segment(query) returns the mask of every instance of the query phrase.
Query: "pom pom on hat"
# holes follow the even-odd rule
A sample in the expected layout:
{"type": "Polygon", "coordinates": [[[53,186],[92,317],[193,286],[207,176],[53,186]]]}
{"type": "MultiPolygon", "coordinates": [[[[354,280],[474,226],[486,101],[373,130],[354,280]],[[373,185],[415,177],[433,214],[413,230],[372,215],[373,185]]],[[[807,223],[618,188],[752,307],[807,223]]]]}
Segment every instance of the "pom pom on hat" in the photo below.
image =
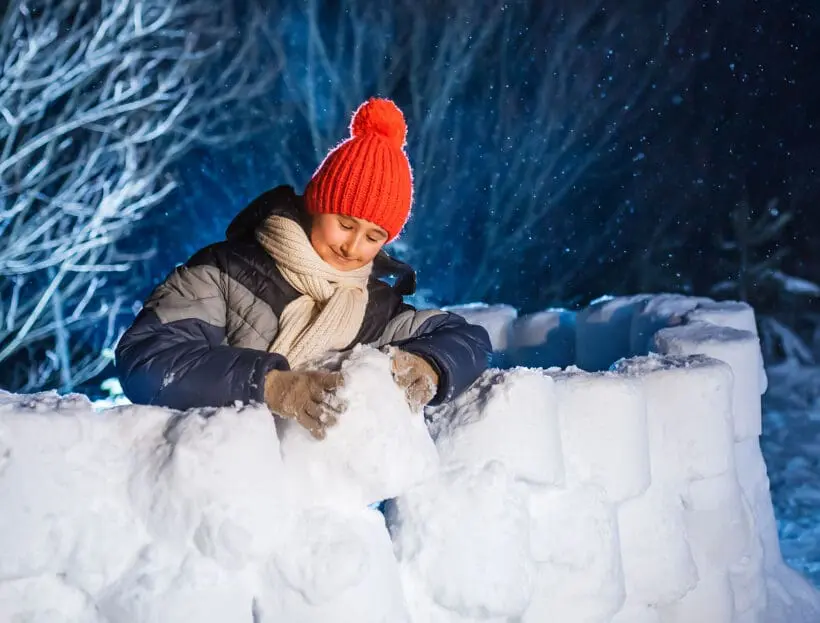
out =
{"type": "Polygon", "coordinates": [[[353,116],[350,131],[353,138],[363,137],[369,134],[378,134],[388,139],[395,148],[402,149],[406,143],[407,126],[402,112],[391,100],[379,98],[371,98],[360,106],[353,116]]]}
{"type": "Polygon", "coordinates": [[[390,99],[370,98],[356,110],[350,124],[350,137],[330,152],[313,175],[305,190],[305,207],[310,214],[341,214],[366,220],[382,227],[388,234],[388,240],[393,240],[401,231],[410,213],[413,189],[412,172],[404,148],[406,142],[407,126],[402,112],[390,99]]]}

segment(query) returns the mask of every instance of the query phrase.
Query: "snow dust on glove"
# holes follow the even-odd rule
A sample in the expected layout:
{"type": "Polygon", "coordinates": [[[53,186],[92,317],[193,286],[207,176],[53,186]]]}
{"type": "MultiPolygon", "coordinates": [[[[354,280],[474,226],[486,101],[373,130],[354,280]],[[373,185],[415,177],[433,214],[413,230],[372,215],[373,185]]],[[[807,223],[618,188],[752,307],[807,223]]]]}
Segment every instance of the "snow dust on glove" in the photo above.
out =
{"type": "Polygon", "coordinates": [[[420,356],[392,347],[388,352],[392,359],[392,371],[395,382],[404,390],[407,401],[413,411],[417,411],[428,404],[435,396],[438,390],[439,379],[438,374],[430,363],[420,356]]]}
{"type": "Polygon", "coordinates": [[[326,434],[326,429],[336,423],[339,415],[343,412],[347,405],[336,393],[344,384],[344,378],[340,372],[310,371],[273,371],[268,373],[265,378],[264,400],[271,411],[282,418],[293,419],[305,428],[317,439],[323,439],[326,434]]]}

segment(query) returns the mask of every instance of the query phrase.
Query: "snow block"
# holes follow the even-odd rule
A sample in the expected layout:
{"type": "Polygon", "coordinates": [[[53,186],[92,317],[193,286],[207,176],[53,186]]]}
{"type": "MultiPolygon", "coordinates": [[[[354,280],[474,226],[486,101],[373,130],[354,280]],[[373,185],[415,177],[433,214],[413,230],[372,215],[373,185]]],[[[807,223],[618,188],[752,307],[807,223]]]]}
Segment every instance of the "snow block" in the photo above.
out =
{"type": "Polygon", "coordinates": [[[766,577],[767,587],[767,598],[766,623],[773,622],[783,623],[800,622],[813,622],[817,620],[820,612],[820,592],[796,571],[783,563],[775,569],[769,570],[766,577]]]}
{"type": "Polygon", "coordinates": [[[784,563],[781,555],[776,522],[771,498],[768,474],[758,438],[751,438],[735,444],[734,451],[736,466],[736,472],[742,492],[750,507],[754,524],[754,529],[760,540],[763,548],[765,565],[767,569],[776,569],[784,563]]]}
{"type": "Polygon", "coordinates": [[[414,573],[403,567],[401,570],[402,584],[410,612],[411,622],[416,623],[509,623],[511,619],[506,616],[497,616],[485,615],[471,616],[461,612],[455,612],[444,607],[435,602],[427,592],[426,586],[422,584],[414,573]]]}
{"type": "MultiPolygon", "coordinates": [[[[745,302],[737,301],[726,301],[716,302],[712,301],[702,303],[686,315],[686,323],[704,322],[719,326],[727,327],[750,332],[759,337],[754,309],[745,302]]],[[[764,366],[762,355],[759,351],[759,363],[760,389],[762,395],[768,387],[768,381],[764,366]]]]}
{"type": "Polygon", "coordinates": [[[493,352],[505,352],[510,345],[513,324],[518,315],[517,309],[509,305],[490,305],[483,303],[473,303],[464,305],[446,307],[444,310],[460,315],[472,324],[478,325],[486,329],[489,335],[493,352]]]}
{"type": "Polygon", "coordinates": [[[636,605],[627,600],[621,609],[612,618],[608,623],[663,623],[657,609],[655,608],[643,605],[636,605]]]}
{"type": "Polygon", "coordinates": [[[739,301],[702,301],[696,307],[684,315],[687,323],[696,322],[706,322],[717,326],[733,328],[739,330],[752,332],[757,335],[757,329],[754,309],[746,303],[739,301]]]}
{"type": "Polygon", "coordinates": [[[735,613],[733,620],[733,623],[767,623],[764,613],[756,611],[747,611],[742,613],[735,613]]]}
{"type": "Polygon", "coordinates": [[[524,366],[536,368],[565,367],[575,364],[576,328],[575,324],[576,312],[568,310],[556,309],[542,311],[517,318],[512,324],[507,359],[508,365],[524,366]]]}
{"type": "Polygon", "coordinates": [[[727,363],[701,355],[677,356],[652,354],[648,356],[622,360],[615,364],[614,371],[632,377],[641,384],[645,397],[652,478],[653,482],[678,483],[719,475],[733,469],[732,392],[732,372],[727,363]]]}
{"type": "Polygon", "coordinates": [[[531,603],[522,619],[523,623],[537,623],[554,620],[564,623],[583,622],[607,622],[620,607],[625,596],[615,507],[607,500],[603,491],[596,487],[584,487],[570,490],[541,487],[531,487],[529,503],[531,518],[530,538],[532,557],[537,561],[535,587],[531,603]]]}
{"type": "Polygon", "coordinates": [[[100,595],[98,599],[99,611],[106,621],[116,621],[120,623],[161,623],[167,621],[229,621],[252,620],[253,594],[249,585],[236,575],[230,574],[215,561],[195,554],[182,555],[172,549],[147,547],[126,573],[100,595]]]}
{"type": "Polygon", "coordinates": [[[12,622],[85,623],[108,623],[97,611],[95,605],[81,589],[70,585],[56,575],[41,575],[0,582],[0,621],[12,622]]]}
{"type": "Polygon", "coordinates": [[[679,495],[675,491],[653,485],[645,493],[620,505],[618,512],[619,537],[622,549],[623,573],[627,593],[632,601],[639,604],[654,607],[673,603],[680,599],[697,584],[698,575],[686,537],[683,509],[679,495]]]}
{"type": "Polygon", "coordinates": [[[751,551],[753,542],[756,537],[745,513],[739,485],[735,473],[732,471],[718,476],[691,482],[684,496],[686,532],[698,568],[705,571],[711,569],[726,570],[751,551]]]}
{"type": "Polygon", "coordinates": [[[333,621],[356,623],[410,622],[391,542],[381,513],[368,509],[352,512],[343,512],[321,508],[312,508],[304,511],[286,537],[290,546],[277,551],[264,569],[256,609],[258,623],[274,623],[278,621],[298,621],[302,623],[322,623],[333,621]]]}
{"type": "Polygon", "coordinates": [[[764,621],[768,605],[768,600],[766,578],[766,570],[764,569],[763,550],[761,542],[754,534],[750,509],[744,498],[744,511],[753,536],[750,542],[750,546],[743,556],[729,568],[729,578],[732,589],[735,615],[735,619],[739,621],[764,621]]]}
{"type": "Polygon", "coordinates": [[[545,371],[555,382],[566,482],[568,488],[586,485],[600,486],[611,501],[618,502],[637,496],[648,487],[650,479],[649,454],[647,434],[645,398],[637,382],[625,376],[612,373],[586,373],[576,369],[564,371],[545,371]]]}
{"type": "Polygon", "coordinates": [[[285,476],[280,456],[274,421],[267,409],[254,407],[238,411],[233,408],[197,410],[171,416],[164,425],[152,426],[141,433],[131,452],[132,462],[129,468],[128,492],[132,506],[152,537],[177,547],[191,543],[202,555],[215,559],[227,568],[242,568],[252,560],[263,558],[279,545],[279,531],[270,531],[270,525],[283,526],[290,518],[281,502],[286,492],[283,483],[285,476]],[[248,479],[247,474],[254,474],[254,480],[248,479]]]}
{"type": "Polygon", "coordinates": [[[661,623],[693,623],[697,622],[710,623],[735,623],[732,588],[725,572],[715,571],[701,577],[696,586],[678,601],[662,606],[658,610],[661,623]]]}
{"type": "Polygon", "coordinates": [[[655,335],[655,348],[659,353],[679,355],[702,354],[727,362],[733,371],[733,400],[732,404],[734,439],[738,441],[760,436],[762,429],[759,368],[760,347],[758,337],[750,332],[698,322],[673,328],[663,329],[655,335]]]}
{"type": "Polygon", "coordinates": [[[458,468],[446,470],[390,502],[386,513],[396,555],[403,573],[410,575],[434,603],[463,617],[519,617],[530,602],[533,587],[534,565],[529,548],[530,528],[525,485],[517,483],[501,463],[490,463],[479,469],[458,468]]]}
{"type": "Polygon", "coordinates": [[[489,370],[466,392],[452,403],[435,410],[430,428],[443,464],[480,467],[491,461],[503,463],[510,473],[523,481],[542,484],[562,484],[564,477],[554,380],[538,371],[521,368],[505,372],[489,370]]]}
{"type": "Polygon", "coordinates": [[[652,348],[654,335],[661,329],[677,326],[684,323],[686,315],[701,303],[710,301],[710,299],[699,298],[676,294],[659,294],[651,297],[641,309],[633,317],[629,332],[629,339],[630,343],[629,352],[630,356],[640,356],[648,354],[652,348]]]}
{"type": "Polygon", "coordinates": [[[607,370],[612,363],[631,354],[630,332],[633,316],[641,311],[652,297],[645,294],[628,297],[606,297],[593,302],[587,307],[578,312],[576,319],[576,366],[587,371],[598,371],[607,370]]]}
{"type": "Polygon", "coordinates": [[[395,496],[437,470],[438,456],[421,414],[411,412],[401,391],[392,380],[390,357],[372,348],[358,347],[340,364],[347,383],[339,395],[349,405],[335,426],[329,429],[324,440],[318,441],[296,422],[278,420],[282,458],[293,495],[307,504],[326,505],[340,508],[359,509],[395,496]]]}
{"type": "Polygon", "coordinates": [[[163,425],[170,415],[166,410],[145,408],[145,418],[102,418],[92,413],[90,401],[73,397],[61,401],[56,394],[9,397],[0,407],[0,444],[4,447],[0,486],[0,580],[64,573],[70,569],[73,584],[89,592],[96,592],[108,577],[119,574],[148,540],[145,529],[131,512],[128,496],[128,453],[132,444],[139,443],[140,431],[163,425]]]}

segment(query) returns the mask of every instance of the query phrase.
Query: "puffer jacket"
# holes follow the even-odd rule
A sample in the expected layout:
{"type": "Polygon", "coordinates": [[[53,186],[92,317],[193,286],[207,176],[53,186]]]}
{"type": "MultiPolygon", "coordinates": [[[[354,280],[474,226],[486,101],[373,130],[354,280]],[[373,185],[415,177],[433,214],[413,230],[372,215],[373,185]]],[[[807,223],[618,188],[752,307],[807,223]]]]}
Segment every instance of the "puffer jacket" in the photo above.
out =
{"type": "MultiPolygon", "coordinates": [[[[133,403],[159,405],[177,409],[263,402],[264,376],[271,370],[289,370],[287,358],[267,350],[276,337],[281,311],[300,294],[281,276],[274,259],[255,241],[255,228],[271,213],[289,216],[308,229],[310,223],[301,198],[289,186],[280,186],[265,193],[249,204],[229,225],[225,240],[202,249],[174,271],[150,295],[132,325],[121,338],[116,349],[116,368],[126,395],[133,403]]],[[[374,269],[368,285],[369,298],[362,327],[350,347],[362,343],[380,347],[391,344],[427,359],[440,375],[440,387],[431,405],[449,401],[465,390],[486,369],[491,349],[487,332],[457,315],[436,310],[418,311],[401,299],[415,290],[415,274],[410,267],[381,252],[374,262],[374,269]],[[393,278],[391,286],[383,278],[393,278]]]]}

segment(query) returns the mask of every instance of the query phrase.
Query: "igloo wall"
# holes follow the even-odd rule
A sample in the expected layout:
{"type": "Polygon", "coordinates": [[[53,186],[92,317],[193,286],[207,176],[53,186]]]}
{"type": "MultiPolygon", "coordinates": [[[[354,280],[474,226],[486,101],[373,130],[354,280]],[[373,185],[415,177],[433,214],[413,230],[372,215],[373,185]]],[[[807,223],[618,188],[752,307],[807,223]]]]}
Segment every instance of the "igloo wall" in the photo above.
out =
{"type": "Polygon", "coordinates": [[[419,415],[410,413],[390,378],[389,362],[381,352],[361,347],[338,363],[346,375],[350,410],[324,442],[316,442],[299,428],[275,423],[264,408],[244,407],[179,412],[147,407],[122,407],[97,414],[82,396],[0,394],[0,620],[118,622],[171,621],[493,623],[813,623],[820,620],[819,594],[781,560],[764,463],[759,449],[760,395],[766,386],[750,307],[672,296],[601,300],[577,314],[557,309],[521,319],[509,309],[470,308],[474,321],[491,323],[500,358],[544,367],[491,370],[453,404],[431,411],[427,427],[419,415]],[[389,497],[384,516],[367,506],[389,497]]]}
{"type": "Polygon", "coordinates": [[[500,422],[478,424],[462,399],[440,418],[443,434],[436,440],[442,457],[468,453],[450,439],[470,438],[470,426],[485,432],[461,445],[483,448],[477,455],[493,456],[508,466],[523,459],[510,448],[500,455],[507,439],[530,439],[524,444],[543,478],[532,478],[535,466],[517,475],[530,489],[533,548],[542,550],[547,535],[539,516],[545,512],[563,517],[565,527],[553,532],[558,544],[572,527],[571,543],[592,542],[591,552],[605,552],[600,535],[615,535],[618,560],[607,565],[589,553],[587,560],[605,566],[608,592],[598,582],[585,583],[597,574],[583,565],[583,548],[562,546],[580,558],[554,557],[535,574],[549,579],[536,584],[534,604],[522,620],[645,622],[820,621],[819,593],[782,561],[764,461],[760,450],[761,398],[767,387],[753,309],[746,304],[671,294],[604,298],[577,312],[556,309],[520,317],[507,306],[452,307],[471,321],[488,325],[497,359],[509,366],[541,366],[540,371],[517,368],[505,373],[504,394],[513,394],[517,375],[535,374],[553,383],[540,400],[512,399],[506,409],[490,409],[500,422]],[[609,506],[596,522],[585,516],[577,496],[594,486],[600,512],[602,499],[609,506]],[[544,412],[557,421],[557,433],[536,452],[533,439],[546,439],[531,422],[543,424],[544,412]],[[622,592],[614,591],[609,572],[617,568],[622,592]],[[511,413],[522,428],[515,436],[509,431],[511,413]],[[569,510],[561,511],[560,499],[568,499],[569,510]],[[463,413],[468,425],[455,424],[463,413]],[[611,604],[605,609],[603,596],[608,594],[611,604]],[[578,537],[588,525],[590,535],[578,537]]]}

